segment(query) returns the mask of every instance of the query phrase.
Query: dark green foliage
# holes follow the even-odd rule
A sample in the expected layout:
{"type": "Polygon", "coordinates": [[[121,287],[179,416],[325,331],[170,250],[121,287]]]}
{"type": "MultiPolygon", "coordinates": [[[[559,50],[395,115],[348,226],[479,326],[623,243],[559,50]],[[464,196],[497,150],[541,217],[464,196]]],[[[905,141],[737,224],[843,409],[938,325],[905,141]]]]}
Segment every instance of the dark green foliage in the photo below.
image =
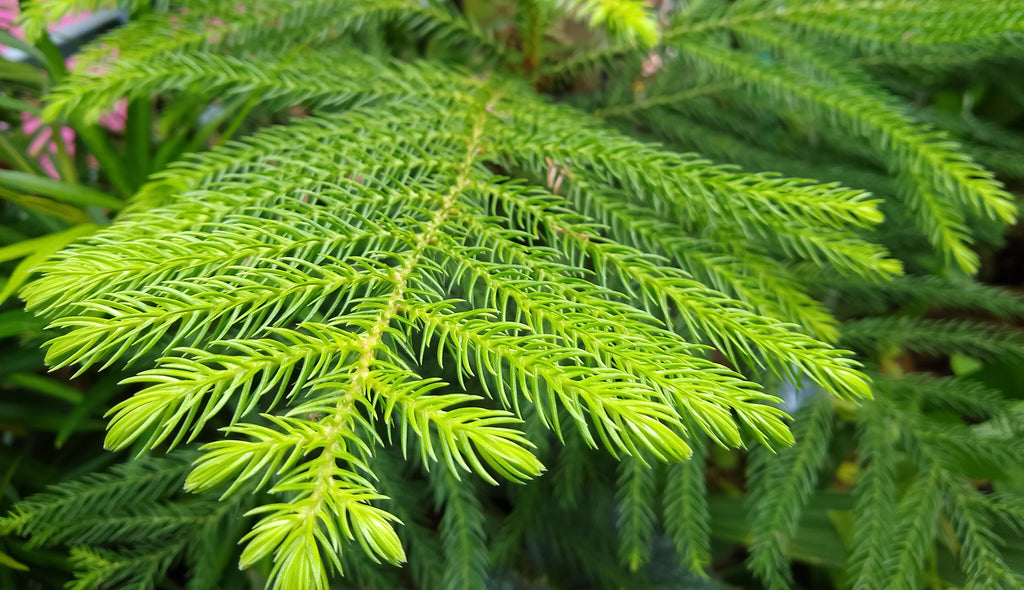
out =
{"type": "Polygon", "coordinates": [[[21,502],[11,514],[0,521],[0,532],[28,537],[28,547],[59,545],[72,546],[70,560],[76,579],[66,587],[82,590],[103,587],[142,589],[154,588],[172,565],[183,561],[189,570],[190,588],[230,587],[238,584],[229,574],[236,552],[220,543],[220,535],[240,532],[236,523],[253,499],[243,493],[230,501],[220,502],[213,497],[182,498],[180,491],[195,454],[179,452],[160,459],[148,458],[116,466],[107,473],[88,475],[21,502]]]}
{"type": "Polygon", "coordinates": [[[795,417],[794,434],[797,443],[769,460],[759,451],[750,463],[763,472],[756,475],[750,493],[751,530],[754,536],[750,551],[750,566],[769,588],[788,588],[793,582],[787,563],[785,539],[795,533],[801,511],[815,489],[821,464],[828,451],[833,418],[831,404],[825,396],[818,395],[795,417]]]}
{"type": "Polygon", "coordinates": [[[630,570],[636,570],[650,560],[649,549],[652,543],[654,520],[654,512],[655,472],[636,459],[629,458],[620,462],[617,483],[618,518],[617,527],[620,540],[619,553],[622,561],[630,570]]]}
{"type": "Polygon", "coordinates": [[[444,570],[442,581],[443,587],[465,589],[480,588],[486,584],[485,571],[487,562],[486,539],[484,535],[484,514],[473,485],[456,479],[453,472],[446,470],[437,470],[432,480],[437,508],[443,514],[439,527],[443,550],[444,570]]]}
{"type": "Polygon", "coordinates": [[[1018,332],[971,322],[920,319],[904,317],[860,319],[846,324],[843,333],[844,342],[857,350],[868,350],[873,346],[900,346],[906,349],[931,354],[949,354],[960,351],[981,358],[988,358],[1010,355],[1020,358],[1024,356],[1024,337],[1018,332]]]}
{"type": "Polygon", "coordinates": [[[704,475],[706,452],[705,444],[694,445],[694,454],[690,461],[680,464],[669,465],[666,470],[666,483],[663,495],[663,520],[666,532],[672,539],[677,553],[682,564],[693,572],[702,573],[710,564],[710,525],[707,504],[707,486],[704,475]]]}

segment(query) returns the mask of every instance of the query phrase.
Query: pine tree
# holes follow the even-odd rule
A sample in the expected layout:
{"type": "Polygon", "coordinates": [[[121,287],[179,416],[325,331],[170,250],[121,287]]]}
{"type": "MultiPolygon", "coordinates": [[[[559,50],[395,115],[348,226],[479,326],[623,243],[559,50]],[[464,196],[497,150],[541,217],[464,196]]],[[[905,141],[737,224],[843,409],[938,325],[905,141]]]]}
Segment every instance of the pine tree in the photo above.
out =
{"type": "MultiPolygon", "coordinates": [[[[1004,479],[1020,461],[1009,403],[997,392],[952,378],[897,378],[886,368],[896,351],[1024,356],[1020,333],[982,323],[889,312],[910,297],[1019,318],[1022,302],[972,280],[981,262],[973,245],[1015,222],[1016,201],[982,164],[1008,140],[984,134],[990,151],[964,149],[886,85],[885,67],[926,70],[1020,62],[1024,9],[1011,2],[692,1],[659,13],[641,0],[520,0],[510,24],[480,22],[440,1],[188,0],[166,7],[131,1],[136,17],[84,50],[76,70],[49,94],[43,116],[87,127],[120,98],[147,104],[242,105],[232,127],[248,134],[179,160],[149,178],[115,219],[41,264],[21,294],[29,310],[51,322],[46,361],[53,368],[129,370],[129,395],[110,409],[106,446],[145,458],[22,503],[0,526],[37,543],[75,545],[76,587],[149,587],[175,564],[186,564],[196,588],[211,587],[222,568],[200,550],[212,526],[244,510],[239,566],[266,571],[269,588],[324,588],[339,575],[372,587],[394,587],[397,572],[377,565],[410,562],[411,577],[422,587],[476,588],[501,567],[521,571],[530,547],[546,549],[536,568],[575,563],[591,582],[614,584],[648,568],[663,531],[679,554],[678,576],[710,567],[710,511],[702,464],[712,447],[749,450],[750,570],[770,588],[792,585],[790,541],[821,481],[838,419],[856,423],[860,450],[851,548],[843,570],[852,588],[920,587],[945,518],[969,586],[1019,586],[991,526],[997,517],[1022,525],[1019,497],[980,491],[959,457],[984,456],[1004,479]],[[792,137],[813,129],[823,146],[806,166],[792,137]],[[817,392],[803,407],[781,407],[785,388],[817,392]],[[557,31],[575,21],[590,27],[584,38],[566,43],[557,31]],[[755,171],[713,163],[685,150],[695,149],[755,171]],[[492,517],[502,503],[513,506],[500,525],[492,517]],[[976,420],[947,425],[948,412],[976,420]],[[138,483],[151,470],[161,483],[138,483]]],[[[28,4],[24,22],[33,36],[65,13],[113,4],[99,0],[52,0],[28,4]]]]}

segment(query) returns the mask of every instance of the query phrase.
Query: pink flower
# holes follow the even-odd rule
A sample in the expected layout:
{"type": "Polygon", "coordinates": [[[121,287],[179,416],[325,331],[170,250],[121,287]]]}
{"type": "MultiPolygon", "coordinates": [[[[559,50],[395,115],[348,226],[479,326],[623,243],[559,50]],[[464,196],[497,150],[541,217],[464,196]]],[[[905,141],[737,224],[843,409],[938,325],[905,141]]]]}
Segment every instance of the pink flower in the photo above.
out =
{"type": "MultiPolygon", "coordinates": [[[[42,128],[42,122],[38,117],[22,112],[22,132],[29,136],[35,135],[29,145],[29,154],[35,157],[47,175],[55,179],[59,178],[55,164],[58,151],[57,145],[53,138],[53,131],[50,127],[42,128]]],[[[24,39],[23,33],[20,27],[15,26],[19,8],[17,0],[0,0],[0,29],[5,29],[18,39],[24,39]]],[[[122,99],[117,102],[112,110],[100,117],[100,124],[114,132],[124,132],[127,115],[126,101],[122,99]]],[[[74,156],[74,131],[69,127],[59,127],[59,135],[65,146],[69,156],[74,156]]],[[[64,16],[53,28],[57,28],[78,22],[88,17],[90,12],[64,16]]],[[[70,58],[66,62],[71,68],[74,58],[70,58]]],[[[90,165],[96,166],[95,160],[90,157],[90,165]]],[[[4,49],[4,45],[0,45],[0,50],[4,49]]]]}
{"type": "MultiPolygon", "coordinates": [[[[20,27],[15,26],[19,10],[18,0],[0,0],[0,29],[5,29],[17,38],[24,40],[24,36],[20,27]]],[[[91,15],[90,11],[77,14],[70,14],[63,17],[54,25],[50,28],[58,28],[79,22],[87,18],[91,15]]],[[[0,44],[0,48],[5,47],[0,44]]]]}
{"type": "MultiPolygon", "coordinates": [[[[56,142],[52,140],[53,132],[51,128],[42,126],[42,122],[38,117],[22,112],[22,131],[27,135],[36,134],[30,143],[28,151],[31,156],[35,157],[47,175],[56,179],[60,178],[55,165],[58,150],[56,142]]],[[[69,127],[59,127],[60,137],[67,150],[69,156],[74,156],[74,131],[69,127]]]]}
{"type": "MultiPolygon", "coordinates": [[[[0,29],[10,30],[13,26],[17,15],[18,6],[16,0],[0,0],[0,29]]],[[[12,31],[12,33],[17,34],[12,31]]]]}

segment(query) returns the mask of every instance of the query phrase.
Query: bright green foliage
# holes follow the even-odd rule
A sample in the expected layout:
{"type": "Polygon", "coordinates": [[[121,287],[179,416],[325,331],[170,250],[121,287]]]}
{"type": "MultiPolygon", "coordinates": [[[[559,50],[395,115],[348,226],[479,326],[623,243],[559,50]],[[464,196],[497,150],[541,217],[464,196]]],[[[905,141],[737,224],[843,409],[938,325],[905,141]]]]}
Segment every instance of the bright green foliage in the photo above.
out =
{"type": "Polygon", "coordinates": [[[518,480],[541,472],[505,409],[453,409],[473,397],[433,393],[445,385],[405,367],[433,341],[461,375],[493,374],[492,394],[508,408],[530,400],[552,428],[561,429],[555,404],[567,409],[592,445],[601,440],[610,450],[684,460],[690,451],[680,434],[689,421],[725,444],[740,444],[740,432],[729,411],[762,440],[787,440],[777,409],[756,402],[767,398],[734,375],[706,361],[676,335],[658,327],[656,318],[692,313],[688,324],[736,350],[737,361],[761,353],[799,364],[838,394],[859,395],[864,387],[850,364],[823,347],[763,318],[704,299],[712,292],[629,248],[605,240],[556,195],[494,179],[477,161],[494,158],[483,148],[502,144],[488,125],[533,125],[504,113],[505,104],[486,87],[451,105],[411,109],[398,103],[305,122],[226,149],[232,165],[267,171],[245,186],[224,174],[224,153],[189,164],[177,182],[193,182],[186,199],[137,215],[54,266],[28,297],[32,308],[78,310],[53,324],[71,330],[51,343],[49,358],[56,365],[140,359],[144,354],[164,355],[155,368],[133,380],[150,385],[116,408],[107,444],[117,449],[144,435],[146,446],[191,439],[229,401],[234,409],[233,438],[209,446],[187,486],[204,491],[232,477],[236,483],[282,474],[273,491],[298,493],[286,504],[267,505],[242,557],[244,565],[272,553],[277,555],[274,581],[327,580],[321,564],[337,552],[338,539],[354,539],[383,560],[404,559],[387,515],[366,504],[377,496],[370,481],[356,474],[375,440],[369,422],[377,414],[403,432],[420,434],[420,456],[429,463],[437,457],[429,429],[437,428],[441,456],[450,468],[470,469],[493,481],[487,469],[518,480]],[[516,242],[524,227],[567,249],[564,263],[551,251],[528,249],[516,242]],[[288,417],[270,417],[270,426],[244,419],[254,411],[270,411],[287,402],[288,417]],[[395,138],[383,154],[359,139],[376,131],[395,138]],[[606,299],[610,288],[631,289],[639,308],[606,299]],[[319,161],[292,140],[318,137],[319,161]],[[654,368],[639,352],[665,355],[667,364],[654,368]],[[597,284],[585,280],[584,259],[594,261],[597,284]],[[449,299],[454,292],[479,309],[449,299]],[[118,294],[124,289],[139,294],[128,301],[118,294]],[[394,175],[403,177],[403,185],[387,186],[394,175]],[[546,277],[552,287],[528,281],[546,277]],[[291,206],[278,195],[294,193],[291,206]],[[217,240],[205,239],[214,226],[217,240]]]}
{"type": "MultiPolygon", "coordinates": [[[[670,137],[677,134],[703,151],[707,144],[717,144],[708,151],[742,162],[752,156],[750,144],[772,144],[771,136],[752,134],[751,143],[723,145],[721,137],[679,130],[677,125],[747,126],[740,134],[752,133],[758,126],[733,114],[718,118],[718,104],[707,108],[702,97],[718,95],[758,111],[767,107],[790,124],[845,141],[855,137],[871,146],[871,156],[897,178],[898,185],[891,195],[904,203],[901,217],[911,220],[941,254],[943,263],[973,273],[979,265],[969,228],[972,218],[1012,221],[1017,207],[1012,198],[988,172],[958,150],[945,133],[913,119],[909,109],[856,67],[851,58],[894,60],[931,66],[952,55],[964,60],[965,52],[978,60],[999,54],[1023,36],[1024,9],[1014,3],[996,0],[973,3],[969,8],[960,2],[886,2],[810,1],[784,2],[780,0],[729,3],[710,1],[691,3],[677,14],[674,25],[664,32],[664,44],[675,50],[660,66],[667,73],[657,78],[634,105],[603,109],[610,115],[629,116],[670,137]],[[694,78],[708,80],[702,86],[692,87],[694,78]],[[664,123],[679,114],[684,116],[673,125],[664,123]]],[[[822,171],[828,176],[854,180],[848,165],[838,172],[822,171]]],[[[767,165],[784,170],[790,167],[776,157],[767,165]]]]}
{"type": "Polygon", "coordinates": [[[639,45],[647,47],[657,44],[660,34],[656,21],[646,2],[642,0],[545,0],[556,5],[558,9],[585,20],[593,27],[605,26],[618,40],[630,45],[639,45]]]}
{"type": "MultiPolygon", "coordinates": [[[[860,396],[866,390],[852,363],[780,322],[756,315],[638,250],[606,240],[560,196],[493,177],[478,161],[498,159],[499,133],[519,124],[537,130],[526,111],[516,119],[486,87],[454,105],[368,107],[270,132],[183,165],[176,183],[194,183],[173,203],[141,212],[101,233],[93,245],[71,250],[26,292],[31,309],[63,310],[53,326],[67,330],[50,344],[50,363],[88,365],[160,356],[156,366],[131,380],[148,386],[115,408],[107,445],[119,449],[142,437],[146,446],[193,439],[223,407],[234,408],[230,439],[209,445],[187,485],[205,491],[226,480],[268,482],[280,473],[274,491],[299,493],[289,504],[276,505],[255,530],[245,561],[279,550],[282,580],[300,578],[315,561],[284,561],[314,540],[291,535],[307,529],[301,514],[314,515],[331,532],[326,514],[352,514],[336,533],[363,543],[383,559],[401,559],[385,516],[374,511],[351,512],[376,496],[370,481],[357,474],[376,441],[371,421],[394,424],[402,445],[415,433],[426,465],[438,460],[493,480],[488,470],[519,481],[542,471],[505,408],[454,408],[475,398],[445,391],[443,382],[420,376],[410,363],[423,362],[428,344],[462,382],[475,373],[493,398],[511,410],[530,401],[548,427],[561,431],[560,406],[592,446],[601,443],[614,452],[680,460],[690,455],[682,434],[690,424],[724,444],[739,445],[743,429],[765,442],[787,440],[788,434],[769,398],[737,375],[703,359],[700,350],[659,325],[659,319],[679,322],[697,338],[708,338],[737,361],[759,362],[784,374],[793,364],[839,395],[860,396]],[[527,247],[518,241],[529,236],[561,249],[527,247]],[[377,131],[395,140],[370,143],[359,139],[377,131]],[[636,306],[609,298],[615,289],[630,295],[636,306]],[[356,518],[375,522],[361,537],[356,518]],[[286,415],[265,414],[283,407],[286,415]]],[[[659,169],[654,153],[645,160],[651,175],[659,169]]],[[[321,540],[324,556],[335,550],[321,540]]]]}
{"type": "MultiPolygon", "coordinates": [[[[495,568],[561,567],[574,563],[587,579],[626,586],[654,560],[662,525],[685,569],[700,572],[712,563],[705,461],[713,449],[749,449],[750,570],[772,589],[790,585],[791,543],[818,488],[838,415],[856,416],[862,450],[848,574],[853,587],[918,587],[940,531],[939,512],[948,513],[963,571],[974,585],[1014,580],[988,523],[1018,516],[976,488],[956,453],[984,456],[1005,473],[1018,458],[999,394],[966,395],[947,381],[868,379],[842,341],[882,366],[897,349],[993,356],[1024,350],[1017,335],[975,324],[902,315],[838,321],[823,300],[842,310],[873,303],[903,303],[919,284],[941,302],[1018,317],[1021,302],[961,278],[893,278],[908,268],[953,276],[979,267],[974,234],[1014,222],[1017,205],[994,177],[876,81],[858,58],[930,65],[955,48],[988,59],[1019,39],[1023,8],[991,0],[958,12],[951,2],[688,2],[662,31],[653,10],[637,0],[521,2],[514,42],[435,1],[188,0],[167,12],[148,12],[84,52],[79,69],[49,94],[44,116],[88,125],[119,99],[232,107],[250,134],[181,159],[149,177],[114,222],[50,258],[22,293],[28,309],[52,321],[46,361],[54,368],[127,369],[131,395],[110,408],[106,446],[140,453],[194,444],[202,451],[178,486],[247,510],[239,561],[277,588],[325,588],[339,575],[376,588],[395,584],[395,574],[373,566],[406,562],[421,587],[481,588],[495,568]],[[601,70],[618,74],[597,96],[596,112],[626,130],[537,92],[601,70]],[[802,178],[799,149],[779,140],[778,122],[822,136],[821,182],[802,178]],[[580,19],[610,32],[555,49],[562,61],[543,61],[559,19],[580,19]],[[674,147],[694,147],[747,164],[768,161],[800,179],[718,165],[674,147]],[[799,382],[818,392],[790,421],[776,392],[799,382]],[[875,243],[902,231],[927,245],[911,253],[875,243]],[[977,417],[991,432],[949,419],[944,410],[977,417]],[[503,496],[479,484],[526,483],[503,496]],[[667,148],[636,138],[638,130],[663,135],[667,148]],[[500,526],[488,517],[505,501],[512,505],[500,526]],[[118,48],[117,60],[105,60],[102,43],[118,48]],[[833,173],[827,160],[854,161],[833,173]],[[590,527],[566,526],[566,512],[590,527]]],[[[82,538],[60,537],[40,510],[60,510],[55,497],[41,497],[10,516],[8,530],[43,541],[78,541],[79,586],[158,578],[199,537],[180,534],[151,551],[102,546],[146,531],[144,523],[98,524],[82,538]]],[[[51,0],[26,10],[32,27],[95,1],[51,0]]],[[[161,535],[196,515],[158,504],[132,516],[162,519],[161,535]]],[[[129,487],[134,477],[127,466],[117,476],[129,487]]]]}

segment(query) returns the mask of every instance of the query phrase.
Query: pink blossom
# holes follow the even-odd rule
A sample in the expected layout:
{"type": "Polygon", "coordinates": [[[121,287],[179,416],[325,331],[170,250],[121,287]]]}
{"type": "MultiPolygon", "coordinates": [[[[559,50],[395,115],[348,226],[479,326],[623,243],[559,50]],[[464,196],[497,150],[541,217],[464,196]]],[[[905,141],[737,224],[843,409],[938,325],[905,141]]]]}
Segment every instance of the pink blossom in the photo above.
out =
{"type": "MultiPolygon", "coordinates": [[[[28,136],[35,135],[29,145],[29,154],[35,158],[46,173],[53,178],[59,178],[55,164],[58,151],[57,144],[53,140],[53,130],[48,127],[42,128],[42,122],[38,117],[23,112],[21,116],[23,133],[28,136]]],[[[17,0],[0,0],[0,29],[4,29],[23,41],[24,36],[20,27],[15,26],[19,8],[17,0]]],[[[124,131],[127,117],[126,101],[122,99],[115,104],[113,109],[100,117],[100,124],[112,131],[120,133],[124,131]]],[[[60,137],[66,148],[69,156],[74,156],[74,132],[70,127],[62,126],[59,130],[60,137]]],[[[90,12],[64,16],[53,28],[57,28],[78,22],[88,17],[90,12]]],[[[70,68],[73,64],[73,58],[69,58],[66,62],[70,68]]],[[[90,165],[96,165],[94,159],[90,158],[90,165]]],[[[5,47],[0,45],[0,51],[5,47]]]]}
{"type": "MultiPolygon", "coordinates": [[[[18,0],[0,0],[0,29],[4,29],[19,39],[24,40],[24,36],[21,27],[15,26],[16,21],[19,11],[18,0]]],[[[52,29],[58,28],[79,22],[89,17],[91,12],[84,12],[82,13],[65,15],[56,24],[52,25],[52,29]]],[[[0,48],[5,47],[0,44],[0,48]]]]}
{"type": "MultiPolygon", "coordinates": [[[[46,173],[53,178],[59,178],[55,164],[58,152],[57,143],[52,141],[53,131],[50,127],[42,127],[42,122],[39,118],[22,112],[22,130],[27,136],[36,133],[29,145],[29,154],[35,158],[46,173]]],[[[67,150],[69,156],[74,156],[74,131],[69,127],[63,126],[59,128],[60,136],[67,150]]]]}
{"type": "MultiPolygon", "coordinates": [[[[17,11],[18,7],[17,0],[0,0],[0,29],[10,30],[13,26],[17,15],[17,11]]],[[[17,36],[18,32],[10,31],[17,36]]]]}

